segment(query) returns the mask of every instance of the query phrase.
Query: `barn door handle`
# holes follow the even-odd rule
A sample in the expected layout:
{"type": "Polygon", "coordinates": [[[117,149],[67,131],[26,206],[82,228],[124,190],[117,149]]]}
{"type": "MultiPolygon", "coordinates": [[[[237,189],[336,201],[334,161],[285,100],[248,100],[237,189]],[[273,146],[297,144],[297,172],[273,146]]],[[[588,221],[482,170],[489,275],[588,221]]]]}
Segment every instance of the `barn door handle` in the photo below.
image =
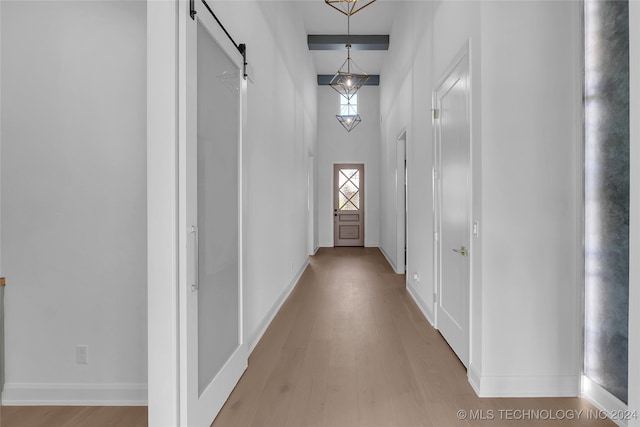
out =
{"type": "Polygon", "coordinates": [[[455,252],[462,255],[462,256],[466,256],[468,255],[468,251],[466,247],[463,246],[459,249],[452,249],[454,253],[455,252]]]}

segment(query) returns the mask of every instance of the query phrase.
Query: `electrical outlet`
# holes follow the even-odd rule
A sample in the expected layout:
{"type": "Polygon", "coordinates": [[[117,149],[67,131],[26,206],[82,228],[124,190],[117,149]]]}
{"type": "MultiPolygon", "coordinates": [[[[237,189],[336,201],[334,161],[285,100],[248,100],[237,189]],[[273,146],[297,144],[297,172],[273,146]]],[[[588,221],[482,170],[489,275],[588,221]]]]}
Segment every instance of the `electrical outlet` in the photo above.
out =
{"type": "Polygon", "coordinates": [[[76,345],[76,363],[79,364],[88,364],[88,345],[76,345]]]}
{"type": "Polygon", "coordinates": [[[413,273],[413,280],[415,283],[419,283],[420,282],[420,278],[418,273],[413,273]]]}

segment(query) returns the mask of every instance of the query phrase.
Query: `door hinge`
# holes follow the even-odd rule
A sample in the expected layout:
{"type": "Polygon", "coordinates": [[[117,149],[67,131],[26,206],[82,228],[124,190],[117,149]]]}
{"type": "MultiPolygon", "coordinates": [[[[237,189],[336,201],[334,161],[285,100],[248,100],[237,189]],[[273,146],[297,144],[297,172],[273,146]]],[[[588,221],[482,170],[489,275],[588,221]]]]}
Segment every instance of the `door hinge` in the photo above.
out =
{"type": "Polygon", "coordinates": [[[438,119],[439,117],[439,109],[434,108],[433,110],[432,108],[433,118],[434,119],[438,119]]]}
{"type": "Polygon", "coordinates": [[[439,234],[436,230],[436,232],[434,232],[434,240],[437,242],[439,239],[439,234]]]}
{"type": "Polygon", "coordinates": [[[439,175],[438,170],[434,168],[433,171],[433,180],[436,181],[439,179],[439,175]]]}
{"type": "Polygon", "coordinates": [[[433,294],[433,302],[436,303],[437,303],[437,294],[435,291],[433,294]]]}

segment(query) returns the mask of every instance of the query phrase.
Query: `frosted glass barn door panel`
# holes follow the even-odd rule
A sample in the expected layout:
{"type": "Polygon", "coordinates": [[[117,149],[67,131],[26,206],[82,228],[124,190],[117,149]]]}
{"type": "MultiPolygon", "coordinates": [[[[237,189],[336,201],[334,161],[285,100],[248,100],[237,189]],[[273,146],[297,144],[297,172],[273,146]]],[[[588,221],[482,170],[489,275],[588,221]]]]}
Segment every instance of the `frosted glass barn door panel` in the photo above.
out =
{"type": "Polygon", "coordinates": [[[198,28],[198,115],[197,160],[198,280],[198,338],[199,394],[203,391],[239,345],[238,326],[239,297],[238,292],[238,152],[237,147],[239,119],[238,115],[239,105],[237,82],[238,73],[233,64],[220,49],[201,24],[198,28]]]}
{"type": "Polygon", "coordinates": [[[185,186],[184,237],[183,241],[185,246],[183,295],[181,327],[185,337],[181,343],[181,424],[188,427],[209,426],[235,386],[247,365],[247,356],[242,334],[241,229],[240,178],[242,105],[247,90],[241,72],[242,58],[222,32],[207,10],[202,8],[187,24],[191,43],[187,48],[187,99],[188,111],[184,168],[185,186]]]}

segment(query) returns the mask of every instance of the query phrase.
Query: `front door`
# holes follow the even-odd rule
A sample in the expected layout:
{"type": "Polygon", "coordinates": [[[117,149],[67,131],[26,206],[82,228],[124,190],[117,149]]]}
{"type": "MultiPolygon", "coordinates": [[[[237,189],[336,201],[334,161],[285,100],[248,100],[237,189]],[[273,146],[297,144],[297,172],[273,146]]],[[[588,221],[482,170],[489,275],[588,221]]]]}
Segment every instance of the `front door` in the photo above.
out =
{"type": "Polygon", "coordinates": [[[243,338],[242,319],[241,240],[241,151],[243,104],[246,97],[246,84],[242,75],[243,58],[202,3],[196,0],[194,19],[186,18],[187,43],[186,52],[186,122],[183,148],[180,154],[180,271],[180,425],[187,427],[210,426],[247,366],[247,350],[243,338]]]}
{"type": "Polygon", "coordinates": [[[435,92],[436,168],[436,196],[438,211],[436,228],[439,235],[436,252],[439,259],[439,279],[437,295],[437,327],[464,365],[468,365],[469,338],[468,315],[469,311],[470,233],[470,167],[469,76],[468,55],[465,53],[435,92]]]}
{"type": "Polygon", "coordinates": [[[334,246],[364,246],[364,164],[334,164],[334,246]]]}

